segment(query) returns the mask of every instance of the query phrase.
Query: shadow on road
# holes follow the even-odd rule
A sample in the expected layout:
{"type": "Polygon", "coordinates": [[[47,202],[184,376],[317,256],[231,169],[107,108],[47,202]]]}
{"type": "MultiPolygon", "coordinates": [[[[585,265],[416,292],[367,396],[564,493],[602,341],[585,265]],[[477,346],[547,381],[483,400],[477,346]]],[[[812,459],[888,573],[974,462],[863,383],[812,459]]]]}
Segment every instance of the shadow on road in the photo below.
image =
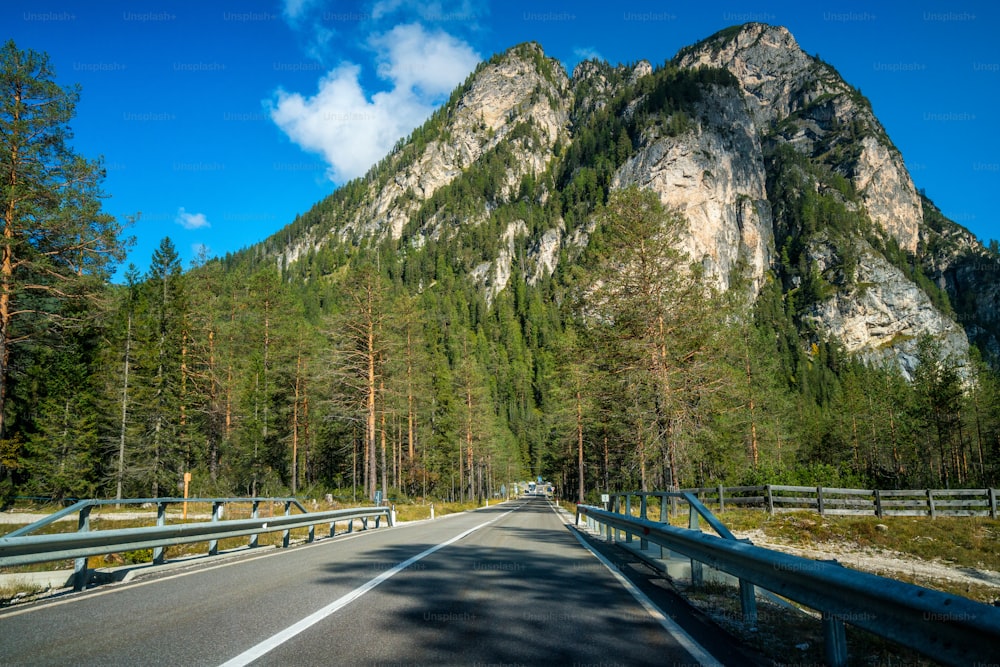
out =
{"type": "MultiPolygon", "coordinates": [[[[378,613],[366,620],[368,632],[379,639],[370,648],[373,661],[442,664],[494,663],[523,664],[544,659],[549,664],[669,664],[690,659],[652,617],[640,607],[596,558],[582,548],[568,529],[555,523],[547,502],[531,502],[507,520],[474,533],[416,563],[376,589],[383,598],[378,613]],[[546,521],[534,514],[547,513],[546,521]]],[[[390,568],[434,544],[429,543],[381,548],[370,553],[368,564],[339,564],[330,567],[325,583],[342,586],[356,580],[360,575],[390,568]]],[[[481,511],[485,519],[489,514],[509,512],[509,506],[481,511]]],[[[351,637],[328,635],[330,642],[352,642],[351,637]]]]}

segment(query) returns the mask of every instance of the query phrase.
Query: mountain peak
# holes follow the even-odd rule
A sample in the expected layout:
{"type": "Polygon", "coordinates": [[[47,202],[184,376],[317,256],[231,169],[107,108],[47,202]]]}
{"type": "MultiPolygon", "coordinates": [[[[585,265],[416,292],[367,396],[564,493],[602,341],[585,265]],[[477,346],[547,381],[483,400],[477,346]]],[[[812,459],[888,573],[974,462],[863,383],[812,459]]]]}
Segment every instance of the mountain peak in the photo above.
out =
{"type": "Polygon", "coordinates": [[[787,28],[759,23],[751,23],[729,28],[679,52],[675,60],[681,67],[695,68],[705,66],[727,69],[736,77],[744,91],[744,99],[760,131],[775,139],[780,139],[849,180],[862,199],[868,216],[907,251],[915,252],[919,243],[922,218],[921,202],[901,157],[872,111],[869,102],[830,66],[804,52],[787,28]],[[843,131],[846,126],[852,128],[850,136],[843,131]]]}
{"type": "Polygon", "coordinates": [[[804,52],[790,32],[784,27],[758,23],[749,23],[726,29],[678,53],[676,60],[681,67],[709,66],[728,69],[737,77],[751,97],[751,111],[764,126],[787,116],[796,109],[801,101],[795,94],[807,87],[812,87],[817,62],[804,52]]]}

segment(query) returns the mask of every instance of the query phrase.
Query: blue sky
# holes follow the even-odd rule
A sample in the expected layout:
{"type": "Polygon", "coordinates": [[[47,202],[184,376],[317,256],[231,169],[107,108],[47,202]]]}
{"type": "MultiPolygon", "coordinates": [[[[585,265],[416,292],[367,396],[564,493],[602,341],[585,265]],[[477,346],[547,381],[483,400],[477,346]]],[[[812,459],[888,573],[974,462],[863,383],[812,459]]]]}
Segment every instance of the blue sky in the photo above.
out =
{"type": "Polygon", "coordinates": [[[244,248],[273,234],[348,179],[361,174],[430,114],[481,60],[518,43],[534,39],[570,71],[580,60],[595,56],[613,63],[665,62],[681,48],[730,25],[756,20],[788,27],[806,52],[819,55],[866,95],[904,157],[916,183],[952,218],[984,240],[1000,237],[996,201],[1000,185],[1000,4],[992,2],[818,3],[760,1],[711,3],[630,1],[618,2],[475,2],[471,0],[260,0],[238,1],[6,0],[0,7],[0,35],[24,47],[49,53],[60,83],[82,85],[82,95],[73,124],[74,144],[82,155],[106,160],[106,210],[120,218],[142,212],[130,232],[138,239],[128,259],[145,271],[152,251],[165,235],[172,238],[186,265],[202,250],[215,257],[244,248]]]}

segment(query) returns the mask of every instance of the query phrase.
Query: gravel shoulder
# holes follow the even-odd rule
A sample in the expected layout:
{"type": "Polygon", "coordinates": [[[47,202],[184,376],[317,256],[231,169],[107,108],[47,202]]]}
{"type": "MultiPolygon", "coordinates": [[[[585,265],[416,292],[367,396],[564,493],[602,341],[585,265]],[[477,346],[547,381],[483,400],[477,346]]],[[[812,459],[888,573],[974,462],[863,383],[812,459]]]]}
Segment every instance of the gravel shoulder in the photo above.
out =
{"type": "Polygon", "coordinates": [[[904,553],[884,549],[859,547],[855,545],[830,542],[820,542],[811,547],[786,544],[767,536],[760,530],[734,531],[738,538],[749,538],[753,544],[786,553],[816,560],[835,560],[847,567],[891,578],[905,577],[918,583],[926,582],[929,588],[932,581],[945,582],[958,587],[989,586],[995,589],[1000,598],[1000,573],[988,570],[969,567],[960,567],[934,560],[923,560],[904,553]]]}

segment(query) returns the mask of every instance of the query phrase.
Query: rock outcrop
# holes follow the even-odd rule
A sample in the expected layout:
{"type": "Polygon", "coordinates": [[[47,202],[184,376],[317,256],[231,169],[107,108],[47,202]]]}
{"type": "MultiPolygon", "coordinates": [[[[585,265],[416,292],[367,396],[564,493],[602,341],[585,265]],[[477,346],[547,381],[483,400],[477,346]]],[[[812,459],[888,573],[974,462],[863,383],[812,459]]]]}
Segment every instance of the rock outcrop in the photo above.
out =
{"type": "Polygon", "coordinates": [[[688,220],[688,231],[682,247],[692,260],[701,263],[715,287],[726,290],[737,266],[745,270],[756,295],[770,267],[774,249],[771,213],[766,191],[766,180],[761,147],[755,124],[742,99],[729,94],[726,88],[714,87],[698,105],[700,123],[697,129],[676,137],[656,137],[646,143],[616,173],[612,186],[617,188],[635,185],[656,191],[664,204],[681,212],[688,220]]]}
{"type": "MultiPolygon", "coordinates": [[[[942,353],[962,363],[968,356],[969,348],[967,336],[960,326],[936,309],[927,294],[920,290],[897,268],[866,244],[857,242],[858,257],[853,281],[845,281],[835,294],[815,307],[809,317],[819,329],[841,343],[846,351],[877,365],[896,360],[907,379],[911,378],[917,363],[917,341],[922,334],[932,333],[940,344],[942,353]]],[[[827,244],[815,244],[808,252],[819,272],[836,271],[840,262],[835,250],[827,244]]]]}

